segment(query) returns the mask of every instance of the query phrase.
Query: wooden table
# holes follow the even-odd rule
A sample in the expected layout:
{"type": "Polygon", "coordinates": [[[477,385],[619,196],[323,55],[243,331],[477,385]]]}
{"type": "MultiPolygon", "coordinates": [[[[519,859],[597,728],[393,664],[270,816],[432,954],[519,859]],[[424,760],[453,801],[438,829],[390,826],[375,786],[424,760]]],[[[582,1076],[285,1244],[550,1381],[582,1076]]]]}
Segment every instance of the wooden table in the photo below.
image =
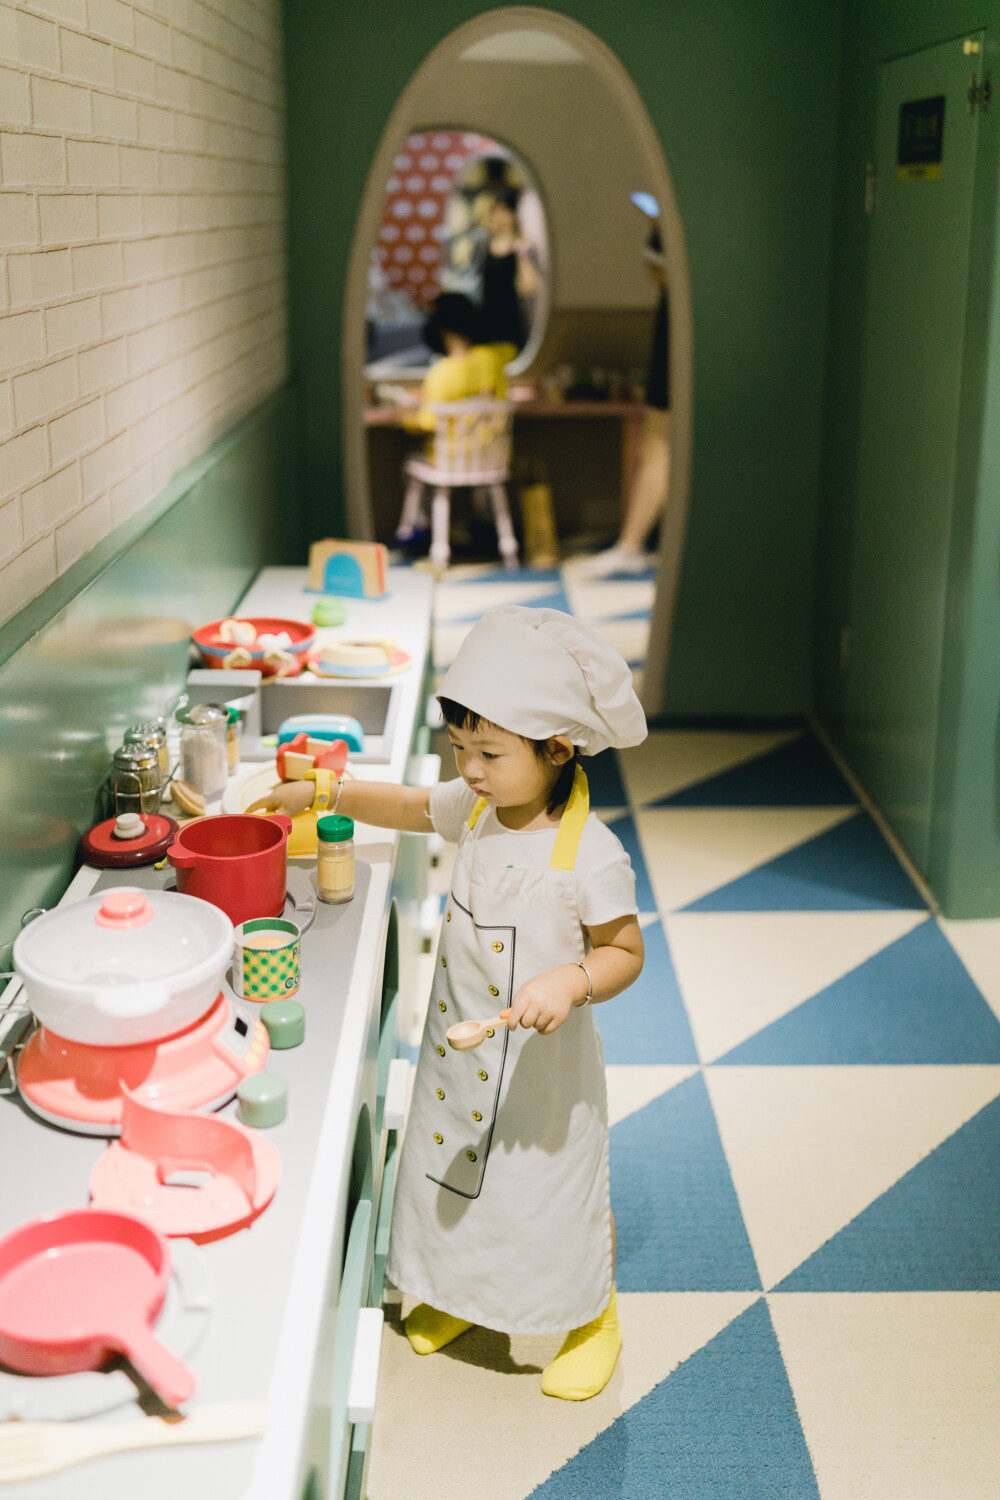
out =
{"type": "MultiPolygon", "coordinates": [[[[560,401],[532,398],[511,403],[515,421],[534,419],[569,421],[615,420],[621,423],[622,441],[621,480],[621,503],[623,515],[638,464],[642,421],[646,409],[642,403],[622,400],[570,400],[560,401]]],[[[405,415],[411,409],[398,406],[369,405],[362,410],[365,428],[403,427],[405,415]]]]}

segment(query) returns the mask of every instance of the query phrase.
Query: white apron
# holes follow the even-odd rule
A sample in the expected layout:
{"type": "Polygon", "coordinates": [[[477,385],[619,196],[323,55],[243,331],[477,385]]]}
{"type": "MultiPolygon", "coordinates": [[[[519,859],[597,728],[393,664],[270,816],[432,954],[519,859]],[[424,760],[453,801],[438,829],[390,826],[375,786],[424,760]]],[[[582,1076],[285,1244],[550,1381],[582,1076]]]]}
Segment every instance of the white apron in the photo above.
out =
{"type": "Polygon", "coordinates": [[[572,869],[590,806],[586,778],[578,768],[548,868],[491,868],[479,859],[477,825],[488,804],[478,801],[460,841],[399,1168],[387,1272],[395,1286],[442,1311],[495,1330],[515,1334],[564,1333],[593,1319],[608,1306],[612,1284],[607,1108],[603,1053],[590,1006],[573,1008],[563,1026],[548,1037],[531,1030],[500,1028],[478,1048],[461,1053],[448,1047],[445,1032],[459,1021],[488,1018],[509,1006],[524,981],[586,955],[572,869]]]}

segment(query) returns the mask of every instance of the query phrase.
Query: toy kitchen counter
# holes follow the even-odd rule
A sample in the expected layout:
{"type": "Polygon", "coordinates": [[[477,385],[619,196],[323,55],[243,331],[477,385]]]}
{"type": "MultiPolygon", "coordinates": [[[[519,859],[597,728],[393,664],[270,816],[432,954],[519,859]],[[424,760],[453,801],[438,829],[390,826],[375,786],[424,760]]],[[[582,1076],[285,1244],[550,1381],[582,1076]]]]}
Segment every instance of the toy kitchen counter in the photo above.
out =
{"type": "MultiPolygon", "coordinates": [[[[345,905],[317,904],[315,918],[303,934],[301,1000],[305,1010],[305,1043],[271,1053],[265,1067],[288,1083],[287,1116],[261,1135],[281,1154],[281,1176],[274,1199],[250,1226],[207,1244],[172,1238],[174,1270],[156,1334],[194,1373],[198,1390],[184,1410],[194,1413],[223,1402],[254,1401],[267,1404],[263,1437],[117,1454],[2,1488],[14,1500],[305,1500],[363,1496],[367,1443],[377,1381],[381,1292],[408,1064],[395,1061],[398,991],[413,969],[407,936],[423,893],[426,840],[358,827],[356,895],[345,905]]],[[[37,1215],[86,1205],[92,1170],[108,1148],[106,1140],[61,1129],[31,1114],[3,1075],[0,1084],[0,1234],[37,1215]]],[[[358,767],[366,779],[423,780],[436,769],[422,729],[431,622],[431,580],[407,570],[390,570],[390,597],[381,601],[346,600],[345,632],[392,637],[413,660],[393,684],[395,700],[382,763],[358,767]]],[[[75,1420],[88,1428],[143,1420],[132,1383],[124,1370],[44,1379],[13,1376],[0,1366],[0,1419],[75,1420]]],[[[305,569],[268,569],[239,605],[239,612],[307,618],[315,597],[304,591],[305,569]]],[[[130,872],[79,870],[60,907],[123,883],[158,891],[172,883],[173,871],[146,866],[130,872]]],[[[233,994],[224,988],[234,1022],[233,1047],[251,1046],[262,1006],[233,994]]],[[[289,890],[298,905],[315,881],[315,868],[291,860],[289,890]]],[[[18,1006],[18,980],[0,995],[0,1042],[18,1006]]],[[[235,1101],[222,1108],[219,1119],[235,1119],[235,1101]]]]}

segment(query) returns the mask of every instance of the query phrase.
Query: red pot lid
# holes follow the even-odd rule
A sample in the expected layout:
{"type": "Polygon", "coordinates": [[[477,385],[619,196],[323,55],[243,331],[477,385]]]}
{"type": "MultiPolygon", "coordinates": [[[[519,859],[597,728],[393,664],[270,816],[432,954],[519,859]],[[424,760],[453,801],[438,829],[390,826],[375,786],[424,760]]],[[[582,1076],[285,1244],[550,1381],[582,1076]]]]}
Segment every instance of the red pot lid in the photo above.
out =
{"type": "Polygon", "coordinates": [[[129,839],[118,838],[114,832],[116,820],[113,816],[94,826],[80,839],[81,855],[87,864],[100,868],[128,868],[157,862],[164,857],[179,831],[177,821],[161,815],[142,814],[141,819],[146,831],[141,836],[129,839]]]}

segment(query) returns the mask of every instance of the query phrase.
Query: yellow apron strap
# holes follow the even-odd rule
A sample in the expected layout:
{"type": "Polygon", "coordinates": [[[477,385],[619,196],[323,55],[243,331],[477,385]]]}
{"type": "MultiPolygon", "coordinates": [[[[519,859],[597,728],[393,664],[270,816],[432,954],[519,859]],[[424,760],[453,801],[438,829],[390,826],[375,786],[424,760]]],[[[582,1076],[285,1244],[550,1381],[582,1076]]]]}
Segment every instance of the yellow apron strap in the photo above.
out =
{"type": "Polygon", "coordinates": [[[584,771],[577,765],[572,789],[560,821],[550,864],[550,868],[570,871],[574,869],[579,844],[590,809],[588,781],[584,771]]]}
{"type": "Polygon", "coordinates": [[[489,805],[487,800],[483,798],[478,798],[467,821],[467,826],[470,831],[474,829],[477,822],[489,805]]]}

